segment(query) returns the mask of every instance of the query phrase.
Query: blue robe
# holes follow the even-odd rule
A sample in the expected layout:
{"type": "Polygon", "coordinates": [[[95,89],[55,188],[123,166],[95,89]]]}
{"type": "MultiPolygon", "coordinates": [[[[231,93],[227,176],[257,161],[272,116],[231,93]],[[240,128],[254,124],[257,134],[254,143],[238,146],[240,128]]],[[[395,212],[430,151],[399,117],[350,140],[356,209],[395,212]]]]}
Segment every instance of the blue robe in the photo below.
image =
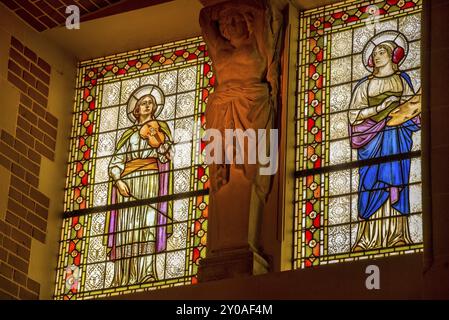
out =
{"type": "MultiPolygon", "coordinates": [[[[410,215],[409,190],[409,185],[411,159],[405,159],[403,160],[395,161],[360,167],[359,170],[359,191],[358,208],[359,216],[363,219],[368,219],[374,214],[383,206],[390,196],[393,196],[392,202],[392,207],[403,215],[410,215]]],[[[420,130],[419,120],[415,118],[397,126],[391,127],[386,125],[387,119],[382,120],[384,124],[376,123],[380,127],[384,127],[367,143],[358,149],[358,160],[364,160],[373,159],[381,157],[386,157],[399,154],[406,154],[411,152],[413,144],[412,136],[413,132],[420,130]]],[[[409,77],[406,73],[401,73],[401,76],[413,91],[413,87],[409,77]]],[[[369,79],[367,78],[361,81],[359,85],[369,79]]]]}

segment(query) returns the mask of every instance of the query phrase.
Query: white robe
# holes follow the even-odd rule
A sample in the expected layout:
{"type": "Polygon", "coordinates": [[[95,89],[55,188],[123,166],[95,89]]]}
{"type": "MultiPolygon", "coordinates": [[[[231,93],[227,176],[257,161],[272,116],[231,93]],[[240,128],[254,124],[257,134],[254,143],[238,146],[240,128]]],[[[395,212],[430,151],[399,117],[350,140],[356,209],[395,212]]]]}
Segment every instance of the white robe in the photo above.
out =
{"type": "MultiPolygon", "coordinates": [[[[146,205],[142,206],[118,209],[116,232],[115,236],[116,254],[114,266],[114,286],[122,286],[150,281],[157,278],[154,265],[157,213],[152,207],[146,205]]],[[[146,140],[142,139],[137,129],[116,153],[111,160],[109,167],[109,175],[114,181],[121,180],[128,185],[131,197],[124,197],[117,191],[117,202],[120,203],[157,197],[159,190],[159,170],[136,170],[121,178],[127,162],[138,159],[156,158],[163,162],[168,161],[165,157],[149,146],[146,140]]]]}

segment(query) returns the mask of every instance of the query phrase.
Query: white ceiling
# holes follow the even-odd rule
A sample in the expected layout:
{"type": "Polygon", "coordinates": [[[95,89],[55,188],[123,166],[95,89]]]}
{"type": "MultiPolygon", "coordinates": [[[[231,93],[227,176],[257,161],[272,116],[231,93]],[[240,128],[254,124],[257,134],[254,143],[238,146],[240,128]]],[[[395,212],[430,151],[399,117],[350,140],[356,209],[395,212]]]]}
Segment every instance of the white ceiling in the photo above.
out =
{"type": "Polygon", "coordinates": [[[170,2],[103,18],[82,22],[79,30],[71,30],[61,27],[42,32],[49,40],[56,43],[80,60],[88,59],[147,47],[171,41],[183,39],[200,35],[201,30],[198,22],[199,12],[203,6],[196,0],[176,0],[170,2]]]}
{"type": "MultiPolygon", "coordinates": [[[[198,21],[200,11],[203,6],[199,0],[176,0],[169,2],[103,18],[82,22],[79,30],[71,30],[61,27],[42,32],[49,40],[56,43],[79,60],[84,60],[147,47],[171,41],[183,39],[200,35],[201,31],[198,21]]],[[[297,1],[298,9],[308,9],[338,1],[340,0],[292,0],[297,1]]]]}

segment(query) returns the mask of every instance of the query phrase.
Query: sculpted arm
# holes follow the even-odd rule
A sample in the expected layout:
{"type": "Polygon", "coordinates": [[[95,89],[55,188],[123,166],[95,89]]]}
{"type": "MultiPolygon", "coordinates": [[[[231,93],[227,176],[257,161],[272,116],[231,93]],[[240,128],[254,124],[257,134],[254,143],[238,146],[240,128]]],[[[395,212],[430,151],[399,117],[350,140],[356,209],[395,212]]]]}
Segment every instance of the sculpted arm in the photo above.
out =
{"type": "Polygon", "coordinates": [[[219,19],[218,14],[221,7],[216,5],[211,7],[206,7],[201,10],[199,20],[202,31],[204,38],[208,45],[208,48],[212,56],[215,56],[218,51],[225,47],[228,47],[229,45],[227,40],[223,38],[219,29],[219,19]]]}

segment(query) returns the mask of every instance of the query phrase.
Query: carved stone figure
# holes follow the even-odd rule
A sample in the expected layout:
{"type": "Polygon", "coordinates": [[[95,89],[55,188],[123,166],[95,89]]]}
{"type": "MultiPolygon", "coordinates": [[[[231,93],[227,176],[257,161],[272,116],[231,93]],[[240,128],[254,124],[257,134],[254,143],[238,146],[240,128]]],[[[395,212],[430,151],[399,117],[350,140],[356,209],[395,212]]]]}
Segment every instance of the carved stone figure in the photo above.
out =
{"type": "MultiPolygon", "coordinates": [[[[217,80],[215,91],[209,98],[206,111],[206,124],[208,129],[218,129],[224,138],[226,129],[240,129],[244,131],[248,129],[273,129],[278,83],[277,47],[279,36],[279,21],[275,19],[271,9],[266,1],[228,1],[204,8],[200,15],[200,22],[212,61],[217,80]]],[[[259,175],[259,164],[248,164],[248,152],[255,151],[245,149],[244,164],[210,164],[211,183],[210,210],[208,233],[208,255],[203,265],[203,272],[199,272],[205,274],[205,265],[216,257],[230,261],[229,256],[238,252],[253,260],[254,254],[266,269],[266,262],[258,254],[262,251],[258,243],[263,207],[270,189],[271,176],[259,175]]],[[[222,159],[228,145],[223,140],[222,159]]],[[[215,275],[215,277],[224,277],[233,275],[215,275]]]]}

